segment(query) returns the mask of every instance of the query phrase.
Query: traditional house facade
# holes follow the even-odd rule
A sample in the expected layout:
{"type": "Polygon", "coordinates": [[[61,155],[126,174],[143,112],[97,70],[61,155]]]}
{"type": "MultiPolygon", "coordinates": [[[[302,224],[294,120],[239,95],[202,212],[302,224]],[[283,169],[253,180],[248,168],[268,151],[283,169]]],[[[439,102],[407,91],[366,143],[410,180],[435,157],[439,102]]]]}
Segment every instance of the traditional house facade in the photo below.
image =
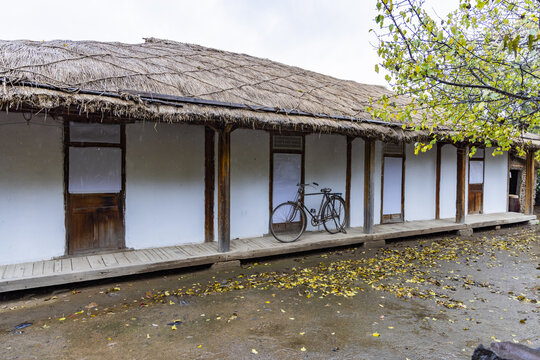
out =
{"type": "MultiPolygon", "coordinates": [[[[142,44],[58,41],[0,41],[0,242],[0,265],[36,261],[129,248],[138,249],[215,241],[221,253],[229,251],[231,239],[267,236],[270,211],[281,202],[294,198],[297,184],[316,182],[343,194],[348,206],[350,227],[362,227],[365,233],[373,232],[373,225],[448,218],[463,222],[468,214],[492,214],[508,212],[509,155],[492,156],[493,149],[480,149],[473,157],[467,157],[467,144],[440,143],[431,151],[414,155],[414,142],[431,138],[427,132],[403,129],[401,125],[373,120],[364,109],[370,98],[390,93],[384,88],[338,79],[259,58],[163,40],[148,39],[142,44]]],[[[527,179],[525,213],[532,213],[533,180],[527,179]]],[[[540,141],[531,137],[526,139],[528,167],[540,141]]]]}

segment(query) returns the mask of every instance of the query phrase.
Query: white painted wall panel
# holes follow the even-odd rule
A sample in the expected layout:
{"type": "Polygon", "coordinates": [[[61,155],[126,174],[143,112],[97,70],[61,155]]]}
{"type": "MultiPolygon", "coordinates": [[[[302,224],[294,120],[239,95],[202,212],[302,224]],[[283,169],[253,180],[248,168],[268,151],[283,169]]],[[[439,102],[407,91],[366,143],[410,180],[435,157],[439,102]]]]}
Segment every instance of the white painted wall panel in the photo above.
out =
{"type": "Polygon", "coordinates": [[[126,149],[126,247],[141,248],[203,242],[204,238],[204,127],[178,124],[158,124],[155,128],[154,123],[138,123],[126,125],[127,144],[126,149]]]}
{"type": "Polygon", "coordinates": [[[405,151],[405,202],[404,209],[406,221],[423,220],[435,219],[436,176],[436,150],[433,149],[424,153],[421,152],[417,155],[414,154],[414,144],[406,144],[405,151]]]}
{"type": "Polygon", "coordinates": [[[441,149],[441,172],[440,195],[440,218],[455,218],[456,212],[456,198],[457,176],[457,151],[455,146],[451,145],[444,145],[441,149]]]}
{"type": "Polygon", "coordinates": [[[485,156],[485,171],[484,194],[484,213],[487,214],[507,211],[507,196],[508,166],[508,156],[506,152],[504,154],[493,156],[494,149],[487,148],[485,156]]]}
{"type": "Polygon", "coordinates": [[[374,224],[380,224],[381,222],[382,191],[382,172],[383,150],[383,143],[379,141],[376,141],[375,148],[375,155],[374,178],[375,183],[374,186],[374,224]]]}
{"type": "Polygon", "coordinates": [[[364,149],[365,143],[361,138],[357,138],[352,142],[351,157],[351,198],[350,221],[351,227],[356,227],[363,226],[364,206],[364,156],[365,152],[364,149]]]}
{"type": "MultiPolygon", "coordinates": [[[[341,192],[345,198],[346,171],[346,137],[342,135],[313,134],[306,136],[305,157],[305,179],[306,183],[317,182],[319,186],[316,191],[320,190],[320,188],[327,187],[331,188],[333,192],[341,192]]],[[[314,208],[318,211],[320,204],[321,196],[312,196],[305,199],[307,208],[314,208]]],[[[308,230],[313,228],[308,224],[308,230]]],[[[316,190],[308,188],[308,190],[316,190]]]]}
{"type": "Polygon", "coordinates": [[[382,189],[383,187],[383,197],[382,199],[383,215],[401,214],[402,194],[402,186],[403,176],[402,172],[404,159],[400,157],[392,157],[386,156],[383,160],[383,169],[384,175],[382,189]]]}
{"type": "Polygon", "coordinates": [[[63,132],[61,123],[50,118],[46,119],[42,116],[34,116],[28,125],[21,114],[7,114],[0,111],[0,242],[2,246],[0,253],[0,264],[7,264],[46,259],[64,255],[66,242],[63,185],[63,132]]]}
{"type": "Polygon", "coordinates": [[[269,136],[268,132],[239,129],[232,132],[231,139],[231,239],[237,238],[261,236],[268,233],[269,209],[269,136]]]}

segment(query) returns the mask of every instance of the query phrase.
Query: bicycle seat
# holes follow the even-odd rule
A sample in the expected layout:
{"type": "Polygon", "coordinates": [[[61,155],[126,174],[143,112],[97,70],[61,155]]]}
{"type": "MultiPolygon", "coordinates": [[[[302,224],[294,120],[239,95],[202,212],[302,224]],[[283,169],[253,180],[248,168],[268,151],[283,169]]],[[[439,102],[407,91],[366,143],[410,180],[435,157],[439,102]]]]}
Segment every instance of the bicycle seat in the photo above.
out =
{"type": "Polygon", "coordinates": [[[328,188],[324,188],[320,190],[322,193],[328,193],[332,191],[332,189],[328,188]]]}

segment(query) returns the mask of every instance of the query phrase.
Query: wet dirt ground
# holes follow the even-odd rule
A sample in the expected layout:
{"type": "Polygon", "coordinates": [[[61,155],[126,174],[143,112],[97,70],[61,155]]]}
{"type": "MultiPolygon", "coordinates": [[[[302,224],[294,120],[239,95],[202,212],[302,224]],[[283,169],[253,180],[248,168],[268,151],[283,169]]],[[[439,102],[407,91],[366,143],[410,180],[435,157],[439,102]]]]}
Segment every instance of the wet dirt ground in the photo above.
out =
{"type": "Polygon", "coordinates": [[[537,227],[515,227],[494,231],[479,232],[470,237],[448,236],[413,238],[391,243],[380,249],[357,247],[342,248],[331,252],[315,252],[295,257],[263,259],[224,270],[201,269],[118,279],[108,282],[73,285],[4,295],[0,299],[0,359],[346,359],[469,359],[476,346],[500,340],[517,342],[532,347],[540,347],[540,322],[538,296],[540,233],[537,227]]]}

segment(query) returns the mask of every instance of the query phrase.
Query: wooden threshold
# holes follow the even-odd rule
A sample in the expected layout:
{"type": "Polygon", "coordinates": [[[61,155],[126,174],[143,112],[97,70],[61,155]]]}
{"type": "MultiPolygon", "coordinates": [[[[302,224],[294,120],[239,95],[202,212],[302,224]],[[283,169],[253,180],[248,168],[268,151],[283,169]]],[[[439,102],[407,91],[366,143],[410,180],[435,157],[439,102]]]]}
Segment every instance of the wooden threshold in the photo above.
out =
{"type": "Polygon", "coordinates": [[[173,246],[136,250],[119,250],[113,253],[69,257],[58,259],[4,265],[0,265],[0,293],[5,292],[116,277],[203,265],[209,265],[217,262],[248,259],[288,254],[320,249],[330,249],[341,246],[353,245],[377,241],[453,231],[469,228],[477,228],[511,224],[524,223],[536,219],[535,215],[525,215],[516,213],[487,214],[469,215],[463,224],[456,223],[454,219],[426,220],[384,225],[375,225],[373,234],[366,234],[361,227],[347,229],[347,233],[331,235],[325,232],[306,232],[298,241],[291,243],[281,243],[270,236],[256,238],[236,239],[231,241],[231,252],[220,252],[216,242],[173,246]]]}

